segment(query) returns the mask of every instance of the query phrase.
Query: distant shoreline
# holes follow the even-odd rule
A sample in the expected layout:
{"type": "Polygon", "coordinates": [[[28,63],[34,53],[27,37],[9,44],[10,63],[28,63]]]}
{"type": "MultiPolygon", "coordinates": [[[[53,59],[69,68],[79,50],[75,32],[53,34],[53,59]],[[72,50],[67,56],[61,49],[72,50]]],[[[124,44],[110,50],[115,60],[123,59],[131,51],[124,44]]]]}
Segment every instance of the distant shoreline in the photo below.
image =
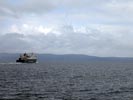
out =
{"type": "MultiPolygon", "coordinates": [[[[103,57],[91,56],[79,54],[60,54],[62,55],[54,54],[37,54],[38,60],[40,62],[81,62],[96,61],[133,61],[133,58],[131,57],[103,57]]],[[[0,62],[6,62],[4,61],[8,62],[12,62],[17,61],[15,60],[19,57],[20,53],[0,53],[0,62]]]]}

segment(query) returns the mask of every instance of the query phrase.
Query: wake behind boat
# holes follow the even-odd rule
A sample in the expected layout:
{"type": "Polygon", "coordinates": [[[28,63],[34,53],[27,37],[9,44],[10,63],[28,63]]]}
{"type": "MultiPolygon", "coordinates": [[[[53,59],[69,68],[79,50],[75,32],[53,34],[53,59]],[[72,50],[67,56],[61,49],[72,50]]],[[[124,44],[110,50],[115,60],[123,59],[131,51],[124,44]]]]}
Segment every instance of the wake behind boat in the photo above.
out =
{"type": "Polygon", "coordinates": [[[33,53],[23,53],[25,54],[21,54],[20,56],[16,61],[16,62],[27,63],[36,63],[37,61],[37,56],[33,53]]]}

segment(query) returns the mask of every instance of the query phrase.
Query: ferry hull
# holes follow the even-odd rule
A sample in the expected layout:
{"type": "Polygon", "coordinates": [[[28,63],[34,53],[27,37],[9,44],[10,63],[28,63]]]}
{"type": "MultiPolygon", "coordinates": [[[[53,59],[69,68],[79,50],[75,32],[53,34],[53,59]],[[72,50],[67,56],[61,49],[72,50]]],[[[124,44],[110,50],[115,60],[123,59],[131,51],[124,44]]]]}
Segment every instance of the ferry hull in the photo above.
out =
{"type": "Polygon", "coordinates": [[[17,60],[16,61],[16,62],[25,63],[36,63],[37,61],[37,59],[33,59],[23,60],[19,59],[17,60]]]}

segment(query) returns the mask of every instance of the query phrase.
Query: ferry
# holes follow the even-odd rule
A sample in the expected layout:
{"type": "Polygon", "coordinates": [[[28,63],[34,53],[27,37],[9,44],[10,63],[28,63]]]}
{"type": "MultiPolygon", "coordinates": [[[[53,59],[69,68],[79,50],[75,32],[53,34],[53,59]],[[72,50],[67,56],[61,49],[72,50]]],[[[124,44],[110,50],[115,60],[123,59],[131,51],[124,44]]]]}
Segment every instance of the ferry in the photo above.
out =
{"type": "Polygon", "coordinates": [[[37,61],[37,56],[33,53],[23,53],[25,54],[21,54],[20,56],[16,61],[16,62],[25,63],[36,63],[37,61]]]}

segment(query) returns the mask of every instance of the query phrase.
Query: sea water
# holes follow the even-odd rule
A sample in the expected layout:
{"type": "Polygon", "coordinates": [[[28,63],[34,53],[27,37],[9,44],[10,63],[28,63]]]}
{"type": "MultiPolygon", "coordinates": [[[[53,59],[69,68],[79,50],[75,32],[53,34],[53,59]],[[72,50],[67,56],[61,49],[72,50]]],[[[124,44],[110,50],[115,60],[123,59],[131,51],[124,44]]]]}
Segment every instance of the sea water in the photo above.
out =
{"type": "Polygon", "coordinates": [[[46,63],[29,64],[7,63],[0,63],[0,100],[133,100],[133,62],[110,61],[96,61],[94,62],[88,62],[84,63],[80,62],[76,63],[67,63],[63,62],[46,63]]]}

